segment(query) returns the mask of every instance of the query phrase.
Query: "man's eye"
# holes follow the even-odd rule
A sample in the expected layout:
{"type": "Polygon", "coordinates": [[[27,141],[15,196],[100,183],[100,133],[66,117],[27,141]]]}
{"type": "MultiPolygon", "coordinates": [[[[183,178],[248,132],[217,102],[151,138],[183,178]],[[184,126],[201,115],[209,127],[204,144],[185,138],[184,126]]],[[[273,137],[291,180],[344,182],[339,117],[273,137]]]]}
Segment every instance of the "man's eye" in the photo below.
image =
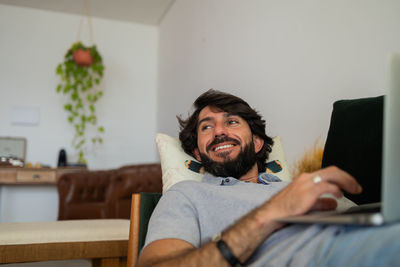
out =
{"type": "Polygon", "coordinates": [[[205,125],[201,127],[202,132],[203,131],[211,128],[211,126],[209,125],[205,125]]]}
{"type": "Polygon", "coordinates": [[[236,120],[229,120],[228,123],[230,125],[238,124],[239,122],[236,120]]]}

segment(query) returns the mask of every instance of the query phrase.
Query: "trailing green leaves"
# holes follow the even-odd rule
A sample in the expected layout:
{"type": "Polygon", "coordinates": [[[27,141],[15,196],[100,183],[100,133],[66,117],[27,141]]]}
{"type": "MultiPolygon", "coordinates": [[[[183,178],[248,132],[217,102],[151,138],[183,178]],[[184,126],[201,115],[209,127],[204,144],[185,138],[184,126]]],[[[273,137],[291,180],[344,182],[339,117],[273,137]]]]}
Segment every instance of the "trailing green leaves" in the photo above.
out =
{"type": "Polygon", "coordinates": [[[97,119],[95,103],[103,96],[103,92],[99,87],[104,71],[104,66],[102,62],[102,58],[95,45],[90,47],[85,47],[80,41],[72,45],[65,55],[63,62],[56,67],[56,73],[60,78],[61,82],[57,85],[56,92],[67,96],[66,104],[64,105],[64,109],[68,114],[67,120],[74,126],[75,132],[72,143],[78,154],[78,162],[87,164],[85,153],[88,149],[86,139],[89,138],[92,144],[101,143],[103,142],[101,135],[104,134],[104,126],[95,127],[97,124],[97,119]],[[90,50],[92,61],[90,65],[84,66],[76,64],[74,57],[74,52],[79,50],[90,50]],[[86,131],[89,124],[93,127],[94,136],[87,137],[86,131]]]}

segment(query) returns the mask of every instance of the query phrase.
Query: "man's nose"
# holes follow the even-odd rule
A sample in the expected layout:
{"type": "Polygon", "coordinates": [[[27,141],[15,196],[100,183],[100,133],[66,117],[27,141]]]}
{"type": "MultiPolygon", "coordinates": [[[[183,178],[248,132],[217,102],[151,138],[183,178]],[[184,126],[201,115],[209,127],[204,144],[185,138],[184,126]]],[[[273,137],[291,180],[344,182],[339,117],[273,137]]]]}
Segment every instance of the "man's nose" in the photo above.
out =
{"type": "Polygon", "coordinates": [[[215,136],[219,136],[228,134],[227,133],[227,130],[224,124],[222,123],[217,123],[215,126],[215,136]]]}

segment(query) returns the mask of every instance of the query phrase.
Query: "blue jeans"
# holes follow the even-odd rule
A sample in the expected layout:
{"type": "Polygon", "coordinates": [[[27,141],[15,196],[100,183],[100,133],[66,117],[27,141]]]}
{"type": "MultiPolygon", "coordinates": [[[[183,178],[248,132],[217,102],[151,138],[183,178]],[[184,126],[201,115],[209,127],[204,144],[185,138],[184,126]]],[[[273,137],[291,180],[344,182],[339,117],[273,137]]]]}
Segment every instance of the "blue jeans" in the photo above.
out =
{"type": "Polygon", "coordinates": [[[388,266],[400,266],[400,223],[390,224],[378,227],[373,227],[347,226],[338,231],[336,236],[319,247],[312,260],[310,266],[330,266],[334,267],[341,266],[371,266],[375,267],[388,266]]]}

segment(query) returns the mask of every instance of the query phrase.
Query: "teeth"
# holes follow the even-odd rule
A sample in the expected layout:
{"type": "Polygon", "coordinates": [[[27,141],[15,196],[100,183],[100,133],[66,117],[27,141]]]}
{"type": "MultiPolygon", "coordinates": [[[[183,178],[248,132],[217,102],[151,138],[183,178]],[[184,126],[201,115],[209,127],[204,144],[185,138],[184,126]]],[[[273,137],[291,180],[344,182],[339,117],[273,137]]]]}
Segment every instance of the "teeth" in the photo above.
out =
{"type": "Polygon", "coordinates": [[[220,146],[215,148],[214,151],[218,151],[218,150],[230,147],[233,147],[233,145],[229,144],[230,145],[226,145],[220,146]]]}

